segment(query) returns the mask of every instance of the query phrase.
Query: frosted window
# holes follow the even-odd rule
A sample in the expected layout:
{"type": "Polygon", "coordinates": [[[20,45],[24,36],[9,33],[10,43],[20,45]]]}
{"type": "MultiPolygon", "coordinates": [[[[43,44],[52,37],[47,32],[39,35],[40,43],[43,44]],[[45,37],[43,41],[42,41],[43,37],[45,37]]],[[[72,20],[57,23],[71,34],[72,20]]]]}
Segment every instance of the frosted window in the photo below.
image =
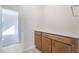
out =
{"type": "Polygon", "coordinates": [[[16,43],[19,42],[18,35],[18,12],[17,12],[13,10],[6,9],[2,8],[2,45],[5,46],[11,45],[16,43]]]}
{"type": "Polygon", "coordinates": [[[13,26],[3,32],[2,35],[15,35],[15,26],[13,26]]]}

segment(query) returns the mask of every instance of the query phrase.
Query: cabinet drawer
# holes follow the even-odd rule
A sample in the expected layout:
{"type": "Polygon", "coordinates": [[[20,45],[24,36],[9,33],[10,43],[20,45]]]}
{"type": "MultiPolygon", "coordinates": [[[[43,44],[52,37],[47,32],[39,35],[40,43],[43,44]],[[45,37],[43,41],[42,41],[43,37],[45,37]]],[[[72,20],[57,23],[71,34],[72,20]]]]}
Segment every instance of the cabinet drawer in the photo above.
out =
{"type": "Polygon", "coordinates": [[[36,31],[35,30],[35,35],[42,35],[42,32],[36,31]]]}
{"type": "Polygon", "coordinates": [[[72,39],[70,38],[65,37],[57,35],[46,33],[41,34],[45,37],[55,40],[68,44],[72,45],[72,39]]]}

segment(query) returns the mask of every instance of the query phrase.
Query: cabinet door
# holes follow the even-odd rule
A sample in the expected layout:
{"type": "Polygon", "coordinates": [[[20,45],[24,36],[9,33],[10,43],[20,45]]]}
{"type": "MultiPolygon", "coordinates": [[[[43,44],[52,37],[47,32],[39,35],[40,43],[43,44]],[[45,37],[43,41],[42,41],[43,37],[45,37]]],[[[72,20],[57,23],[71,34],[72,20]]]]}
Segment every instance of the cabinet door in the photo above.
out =
{"type": "Polygon", "coordinates": [[[55,53],[70,53],[71,52],[71,48],[72,46],[71,45],[67,45],[67,44],[61,42],[55,41],[55,45],[54,50],[55,53]]]}
{"type": "Polygon", "coordinates": [[[47,38],[43,37],[42,38],[42,51],[46,53],[50,53],[51,51],[51,40],[47,38]]]}
{"type": "Polygon", "coordinates": [[[41,48],[41,42],[42,44],[41,40],[42,41],[41,37],[42,39],[41,35],[37,35],[36,33],[35,38],[35,44],[37,48],[41,48]]]}

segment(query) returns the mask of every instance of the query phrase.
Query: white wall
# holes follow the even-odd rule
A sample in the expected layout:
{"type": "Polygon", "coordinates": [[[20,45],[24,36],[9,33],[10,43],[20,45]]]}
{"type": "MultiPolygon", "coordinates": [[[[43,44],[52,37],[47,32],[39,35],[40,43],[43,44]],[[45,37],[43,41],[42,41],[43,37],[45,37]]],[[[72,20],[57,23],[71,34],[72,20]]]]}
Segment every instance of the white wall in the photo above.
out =
{"type": "Polygon", "coordinates": [[[51,6],[44,6],[43,11],[43,16],[42,14],[43,18],[41,22],[40,21],[41,29],[36,28],[38,29],[37,30],[43,31],[51,33],[58,34],[68,36],[78,37],[76,36],[77,28],[77,19],[76,21],[75,16],[74,18],[71,10],[71,6],[66,5],[68,6],[64,5],[53,5],[51,6]]]}
{"type": "Polygon", "coordinates": [[[77,22],[77,33],[76,34],[78,35],[76,35],[79,39],[79,6],[72,6],[73,12],[74,17],[77,22]]]}
{"type": "Polygon", "coordinates": [[[77,30],[76,34],[78,35],[76,35],[79,39],[79,16],[75,17],[75,20],[77,20],[77,30]]]}
{"type": "Polygon", "coordinates": [[[40,10],[40,6],[21,6],[22,10],[20,11],[22,11],[21,16],[22,14],[21,20],[22,18],[24,29],[23,27],[24,35],[23,33],[24,37],[24,40],[25,38],[24,43],[25,47],[23,48],[28,49],[35,47],[34,46],[34,29],[35,29],[37,25],[35,24],[39,24],[38,23],[40,19],[39,19],[41,14],[39,13],[41,13],[40,10]],[[24,21],[23,22],[23,20],[24,20],[24,21]]]}

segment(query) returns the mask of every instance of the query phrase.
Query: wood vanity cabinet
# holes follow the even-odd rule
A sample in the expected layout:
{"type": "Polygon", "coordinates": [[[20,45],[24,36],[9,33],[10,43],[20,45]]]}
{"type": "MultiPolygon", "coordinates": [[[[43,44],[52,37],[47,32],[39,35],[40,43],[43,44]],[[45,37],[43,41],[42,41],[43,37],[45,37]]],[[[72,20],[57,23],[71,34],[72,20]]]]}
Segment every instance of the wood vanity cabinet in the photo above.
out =
{"type": "Polygon", "coordinates": [[[40,49],[42,52],[49,53],[73,53],[78,52],[78,39],[70,37],[64,36],[59,35],[55,34],[46,33],[46,32],[35,31],[35,43],[36,47],[40,49]]]}

